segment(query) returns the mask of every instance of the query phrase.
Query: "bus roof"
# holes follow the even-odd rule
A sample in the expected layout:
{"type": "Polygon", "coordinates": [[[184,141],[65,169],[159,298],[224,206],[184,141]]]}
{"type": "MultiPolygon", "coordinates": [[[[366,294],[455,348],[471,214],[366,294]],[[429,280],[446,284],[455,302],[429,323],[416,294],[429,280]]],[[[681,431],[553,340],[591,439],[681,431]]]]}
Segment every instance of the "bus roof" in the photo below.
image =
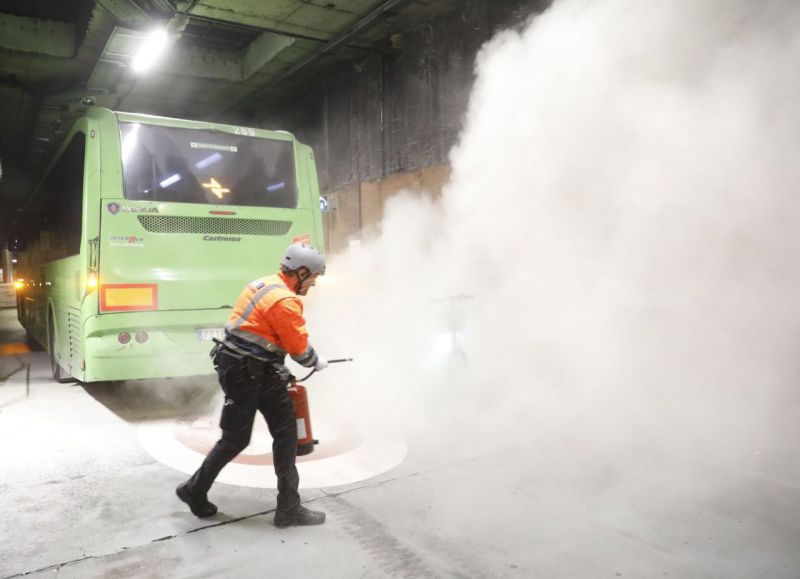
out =
{"type": "Polygon", "coordinates": [[[283,130],[270,130],[231,124],[185,119],[119,111],[114,111],[101,107],[90,107],[84,116],[102,121],[117,120],[125,122],[134,122],[181,128],[212,130],[226,132],[233,134],[244,134],[240,131],[244,128],[251,129],[255,132],[247,132],[244,136],[251,136],[284,140],[296,140],[292,134],[283,130]]]}

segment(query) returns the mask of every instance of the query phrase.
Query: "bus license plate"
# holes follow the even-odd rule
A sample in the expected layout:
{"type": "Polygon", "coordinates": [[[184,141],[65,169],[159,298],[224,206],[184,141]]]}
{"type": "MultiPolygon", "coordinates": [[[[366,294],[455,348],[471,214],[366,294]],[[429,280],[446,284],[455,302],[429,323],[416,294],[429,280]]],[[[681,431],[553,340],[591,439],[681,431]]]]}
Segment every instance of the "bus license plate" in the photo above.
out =
{"type": "Polygon", "coordinates": [[[225,336],[225,332],[224,328],[201,328],[197,330],[197,334],[198,340],[203,341],[209,341],[215,338],[221,341],[225,336]]]}

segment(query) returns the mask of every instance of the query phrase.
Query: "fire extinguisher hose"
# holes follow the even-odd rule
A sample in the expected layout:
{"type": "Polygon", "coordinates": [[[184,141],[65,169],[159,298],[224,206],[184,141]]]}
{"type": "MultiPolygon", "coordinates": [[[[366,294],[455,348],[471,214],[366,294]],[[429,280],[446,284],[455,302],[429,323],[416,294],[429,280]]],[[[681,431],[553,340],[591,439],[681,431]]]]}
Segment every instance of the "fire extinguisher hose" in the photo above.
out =
{"type": "MultiPolygon", "coordinates": [[[[327,360],[329,364],[347,362],[353,361],[353,358],[342,358],[338,359],[327,360]]],[[[298,382],[303,382],[307,380],[311,376],[315,373],[316,369],[312,369],[311,372],[304,377],[299,380],[295,379],[291,381],[295,383],[298,382]]]]}

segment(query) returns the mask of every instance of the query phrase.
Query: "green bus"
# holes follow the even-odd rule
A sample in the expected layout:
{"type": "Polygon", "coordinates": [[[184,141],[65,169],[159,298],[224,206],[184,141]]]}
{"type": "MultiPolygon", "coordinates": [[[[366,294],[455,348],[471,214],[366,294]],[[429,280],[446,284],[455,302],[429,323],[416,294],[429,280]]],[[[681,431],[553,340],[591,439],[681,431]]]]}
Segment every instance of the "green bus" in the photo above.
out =
{"type": "Polygon", "coordinates": [[[30,337],[48,350],[55,381],[97,382],[210,374],[213,369],[208,355],[213,337],[220,336],[232,304],[246,283],[276,270],[283,250],[292,242],[305,242],[321,248],[323,240],[319,190],[313,152],[287,132],[118,112],[92,106],[77,120],[21,211],[28,245],[19,257],[17,273],[24,281],[18,296],[18,318],[30,337]]]}

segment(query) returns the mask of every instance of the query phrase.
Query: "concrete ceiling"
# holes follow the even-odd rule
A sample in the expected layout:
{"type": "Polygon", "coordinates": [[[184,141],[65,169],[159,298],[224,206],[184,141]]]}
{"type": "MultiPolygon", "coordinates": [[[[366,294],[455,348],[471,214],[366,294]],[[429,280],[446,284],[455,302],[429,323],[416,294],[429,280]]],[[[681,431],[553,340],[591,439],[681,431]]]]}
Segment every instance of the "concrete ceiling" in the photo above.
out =
{"type": "Polygon", "coordinates": [[[466,0],[4,0],[0,5],[0,159],[3,171],[0,187],[0,244],[12,228],[14,206],[25,193],[32,177],[50,157],[73,120],[83,108],[81,100],[91,96],[96,104],[114,109],[191,118],[234,121],[309,87],[324,69],[340,61],[357,59],[371,52],[392,51],[392,35],[424,23],[466,0]],[[167,27],[173,43],[164,59],[146,74],[136,74],[130,66],[131,58],[147,33],[155,27],[167,27]]]}

